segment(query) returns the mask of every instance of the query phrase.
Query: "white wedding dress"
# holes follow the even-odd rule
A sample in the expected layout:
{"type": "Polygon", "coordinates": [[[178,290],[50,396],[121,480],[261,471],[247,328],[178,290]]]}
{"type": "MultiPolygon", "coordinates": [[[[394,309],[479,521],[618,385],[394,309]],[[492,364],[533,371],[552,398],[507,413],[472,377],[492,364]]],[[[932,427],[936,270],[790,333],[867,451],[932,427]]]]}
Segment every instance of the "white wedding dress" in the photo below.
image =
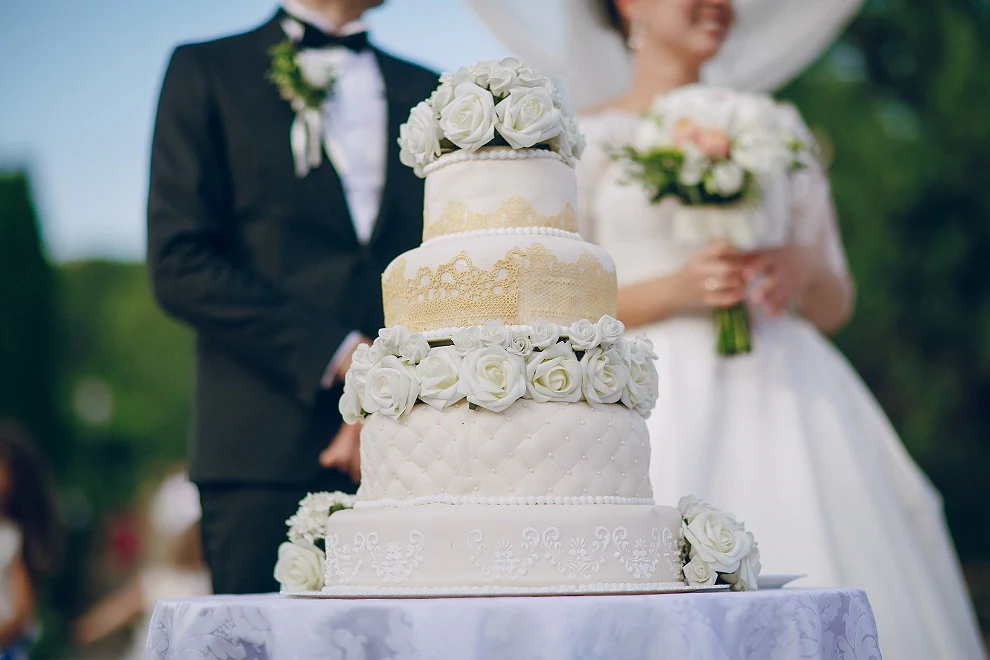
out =
{"type": "MultiPolygon", "coordinates": [[[[675,318],[633,330],[652,339],[659,357],[660,399],[648,424],[652,442],[651,478],[657,502],[674,502],[688,492],[734,513],[753,532],[760,546],[764,574],[806,574],[798,586],[852,586],[866,590],[878,622],[881,652],[891,660],[977,659],[985,656],[955,551],[944,521],[940,496],[910,457],[874,398],[842,355],[813,326],[796,314],[770,319],[752,311],[754,353],[727,359],[716,356],[716,339],[709,315],[675,318]]],[[[619,287],[681,269],[691,252],[672,241],[669,203],[651,205],[639,186],[622,182],[621,165],[609,158],[610,149],[630,142],[638,117],[626,111],[608,110],[580,120],[589,145],[577,168],[582,235],[609,251],[617,264],[619,287]]],[[[767,212],[779,236],[821,250],[834,270],[846,269],[827,178],[819,168],[800,171],[769,192],[767,212]]],[[[783,106],[781,116],[807,135],[807,129],[793,110],[783,106]]]]}

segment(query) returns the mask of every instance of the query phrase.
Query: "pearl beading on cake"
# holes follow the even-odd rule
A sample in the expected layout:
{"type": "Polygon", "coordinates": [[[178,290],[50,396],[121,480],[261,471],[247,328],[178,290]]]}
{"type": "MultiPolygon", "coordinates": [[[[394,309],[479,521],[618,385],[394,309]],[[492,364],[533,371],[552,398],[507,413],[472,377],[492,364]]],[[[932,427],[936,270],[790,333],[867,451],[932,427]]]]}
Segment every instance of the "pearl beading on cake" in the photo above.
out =
{"type": "Polygon", "coordinates": [[[578,233],[550,227],[499,227],[473,230],[440,235],[424,241],[422,245],[428,245],[456,238],[499,236],[551,236],[583,241],[583,237],[578,233]]]}
{"type": "Polygon", "coordinates": [[[439,159],[423,168],[424,175],[428,175],[445,167],[454,164],[477,160],[519,160],[541,158],[554,159],[569,166],[573,166],[567,159],[557,152],[540,149],[530,149],[518,150],[506,147],[472,152],[460,150],[441,156],[439,159]]]}
{"type": "Polygon", "coordinates": [[[540,506],[545,505],[654,505],[654,499],[648,498],[609,496],[543,496],[509,497],[456,496],[446,495],[429,495],[402,499],[384,499],[355,502],[354,509],[363,509],[397,508],[435,504],[458,505],[491,505],[495,506],[532,505],[540,506]]]}

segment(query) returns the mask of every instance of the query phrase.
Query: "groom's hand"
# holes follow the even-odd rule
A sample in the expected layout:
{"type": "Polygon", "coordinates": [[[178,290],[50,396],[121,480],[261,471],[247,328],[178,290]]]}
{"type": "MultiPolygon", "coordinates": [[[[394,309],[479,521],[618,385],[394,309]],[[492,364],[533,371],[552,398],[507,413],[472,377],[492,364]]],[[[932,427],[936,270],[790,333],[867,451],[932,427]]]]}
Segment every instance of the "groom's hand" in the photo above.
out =
{"type": "Polygon", "coordinates": [[[359,440],[362,425],[358,423],[350,425],[346,424],[342,425],[326,449],[319,454],[319,462],[324,468],[340,470],[350,476],[355,483],[360,483],[360,445],[359,440]]]}

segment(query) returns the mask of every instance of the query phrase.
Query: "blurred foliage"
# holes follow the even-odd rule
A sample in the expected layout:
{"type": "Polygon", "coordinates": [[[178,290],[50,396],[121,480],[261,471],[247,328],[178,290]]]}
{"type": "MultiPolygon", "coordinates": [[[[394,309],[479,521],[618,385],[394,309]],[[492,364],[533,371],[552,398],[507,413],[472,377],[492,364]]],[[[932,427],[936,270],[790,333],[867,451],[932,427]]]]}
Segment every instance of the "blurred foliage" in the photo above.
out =
{"type": "Polygon", "coordinates": [[[990,20],[989,3],[969,0],[871,1],[825,58],[780,94],[796,102],[834,160],[830,172],[851,268],[859,287],[857,313],[851,325],[838,337],[838,344],[871,387],[910,451],[944,494],[948,519],[961,556],[971,559],[990,559],[990,483],[979,474],[990,461],[987,431],[990,424],[990,339],[990,164],[990,20]]]}
{"type": "MultiPolygon", "coordinates": [[[[949,522],[963,560],[990,560],[990,482],[980,472],[990,461],[990,280],[990,124],[990,2],[975,0],[871,0],[840,41],[811,70],[780,93],[798,104],[831,160],[831,177],[851,269],[859,286],[857,315],[836,341],[876,395],[907,446],[944,495],[949,522]]],[[[43,256],[25,175],[0,175],[0,392],[0,414],[13,414],[29,425],[58,473],[71,550],[57,584],[59,597],[45,606],[45,636],[36,657],[49,657],[66,646],[66,623],[106,585],[93,575],[94,555],[106,552],[104,520],[128,510],[146,479],[183,456],[189,422],[193,351],[191,334],[157,310],[142,265],[87,261],[50,267],[43,256]]]]}

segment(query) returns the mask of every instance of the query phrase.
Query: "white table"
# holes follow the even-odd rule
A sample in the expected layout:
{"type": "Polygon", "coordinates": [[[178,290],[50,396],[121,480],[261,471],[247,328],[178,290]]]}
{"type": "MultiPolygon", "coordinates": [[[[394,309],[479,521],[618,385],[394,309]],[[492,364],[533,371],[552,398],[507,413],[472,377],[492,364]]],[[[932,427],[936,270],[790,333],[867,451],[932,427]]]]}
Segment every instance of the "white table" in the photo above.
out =
{"type": "Polygon", "coordinates": [[[589,659],[615,660],[822,659],[863,660],[880,658],[875,621],[866,594],[856,590],[783,590],[742,593],[694,593],[655,595],[364,600],[301,599],[276,595],[226,596],[160,601],[153,611],[145,658],[213,659],[429,660],[556,660],[589,659]]]}

